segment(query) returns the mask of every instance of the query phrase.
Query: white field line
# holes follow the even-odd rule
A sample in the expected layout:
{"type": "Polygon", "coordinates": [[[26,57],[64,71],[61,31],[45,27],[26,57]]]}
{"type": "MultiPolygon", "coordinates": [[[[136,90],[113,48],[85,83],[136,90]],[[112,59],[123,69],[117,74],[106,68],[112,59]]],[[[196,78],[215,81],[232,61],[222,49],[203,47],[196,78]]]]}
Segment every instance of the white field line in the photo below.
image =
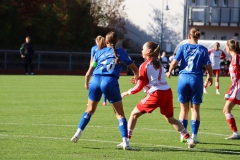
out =
{"type": "MultiPolygon", "coordinates": [[[[4,134],[0,134],[0,138],[3,137],[8,137],[25,138],[41,139],[45,139],[60,140],[70,140],[69,138],[59,137],[48,137],[42,136],[44,137],[38,136],[34,136],[28,135],[30,136],[24,135],[12,135],[4,134]]],[[[217,150],[203,149],[194,148],[193,151],[207,152],[214,153],[225,153],[236,154],[240,154],[240,152],[236,151],[232,151],[224,150],[226,151],[221,150],[217,150]]],[[[185,147],[181,147],[165,145],[156,145],[144,143],[130,143],[138,145],[137,144],[146,146],[157,147],[169,148],[182,149],[187,150],[187,148],[185,147]]],[[[95,142],[102,143],[111,143],[117,144],[120,142],[110,141],[102,140],[86,139],[78,139],[81,141],[95,142]]],[[[71,143],[70,141],[69,143],[71,143]]]]}
{"type": "MultiPolygon", "coordinates": [[[[40,126],[44,126],[59,127],[77,127],[77,125],[69,125],[53,124],[30,124],[14,123],[1,123],[0,121],[0,125],[25,125],[40,126]]],[[[153,131],[160,132],[158,131],[165,132],[177,132],[174,129],[170,130],[165,130],[150,128],[135,128],[135,130],[153,131]]],[[[225,137],[230,135],[226,135],[217,133],[200,132],[197,133],[209,135],[221,136],[225,137]]],[[[118,128],[117,126],[115,127],[99,126],[98,126],[89,125],[86,127],[91,128],[116,128],[114,129],[118,128]]]]}

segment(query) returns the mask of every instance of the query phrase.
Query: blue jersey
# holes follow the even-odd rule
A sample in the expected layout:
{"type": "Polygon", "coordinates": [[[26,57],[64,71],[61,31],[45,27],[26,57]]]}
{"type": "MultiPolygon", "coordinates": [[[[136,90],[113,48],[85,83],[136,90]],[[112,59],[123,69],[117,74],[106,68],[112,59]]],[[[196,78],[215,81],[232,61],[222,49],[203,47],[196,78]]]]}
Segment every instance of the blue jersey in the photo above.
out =
{"type": "Polygon", "coordinates": [[[96,45],[92,47],[91,50],[91,58],[93,58],[95,54],[99,49],[97,45],[96,45]]]}
{"type": "Polygon", "coordinates": [[[211,61],[210,61],[207,48],[201,45],[197,44],[192,44],[188,43],[181,46],[180,47],[174,59],[178,61],[181,61],[180,66],[180,74],[184,73],[185,74],[190,74],[203,75],[203,70],[202,72],[203,66],[204,65],[212,64],[211,63],[211,61]]]}
{"type": "Polygon", "coordinates": [[[122,70],[123,64],[129,65],[133,63],[134,62],[123,49],[119,48],[116,49],[119,60],[123,63],[119,64],[116,64],[115,62],[115,58],[113,49],[110,47],[105,47],[104,49],[98,50],[93,58],[93,61],[97,63],[97,65],[95,69],[94,70],[93,75],[111,75],[117,78],[119,78],[121,70],[122,70]]]}

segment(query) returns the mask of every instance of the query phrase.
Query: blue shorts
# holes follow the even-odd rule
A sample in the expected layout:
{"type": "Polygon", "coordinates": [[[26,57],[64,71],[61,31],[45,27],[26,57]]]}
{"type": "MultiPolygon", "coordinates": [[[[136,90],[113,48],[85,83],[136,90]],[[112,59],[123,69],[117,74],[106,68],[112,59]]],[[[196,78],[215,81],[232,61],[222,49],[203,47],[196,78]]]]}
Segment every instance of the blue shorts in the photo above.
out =
{"type": "Polygon", "coordinates": [[[178,80],[178,101],[181,103],[185,103],[190,102],[193,104],[200,104],[202,103],[203,89],[203,77],[202,75],[184,74],[180,74],[178,80]]]}
{"type": "Polygon", "coordinates": [[[93,75],[91,80],[89,84],[89,91],[88,98],[93,101],[96,102],[100,101],[102,94],[105,94],[109,102],[112,103],[118,102],[122,100],[119,86],[118,79],[115,77],[111,76],[107,76],[93,75]]]}

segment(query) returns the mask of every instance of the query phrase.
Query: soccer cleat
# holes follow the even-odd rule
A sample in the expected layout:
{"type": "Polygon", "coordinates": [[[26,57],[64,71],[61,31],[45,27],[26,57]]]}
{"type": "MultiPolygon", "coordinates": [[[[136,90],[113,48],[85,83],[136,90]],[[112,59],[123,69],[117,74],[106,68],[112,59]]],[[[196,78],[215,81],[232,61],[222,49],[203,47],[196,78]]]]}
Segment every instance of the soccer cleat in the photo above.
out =
{"type": "Polygon", "coordinates": [[[133,150],[133,148],[128,144],[124,144],[124,142],[122,148],[123,146],[123,150],[133,150]]]}
{"type": "Polygon", "coordinates": [[[106,106],[107,104],[107,102],[103,102],[103,106],[106,106]]]}
{"type": "Polygon", "coordinates": [[[71,139],[71,142],[76,143],[77,143],[80,137],[78,137],[74,135],[71,139]]]}
{"type": "Polygon", "coordinates": [[[185,143],[188,141],[185,139],[180,139],[180,142],[185,143]]]}
{"type": "Polygon", "coordinates": [[[240,135],[232,134],[231,136],[224,138],[227,140],[233,140],[240,139],[240,135]]]}
{"type": "Polygon", "coordinates": [[[196,144],[195,144],[193,139],[187,139],[188,148],[194,148],[196,144]]]}
{"type": "Polygon", "coordinates": [[[117,147],[123,147],[123,142],[122,142],[118,144],[117,147]]]}
{"type": "Polygon", "coordinates": [[[200,143],[200,142],[197,138],[193,138],[195,144],[200,143]]]}
{"type": "Polygon", "coordinates": [[[220,94],[220,92],[218,91],[216,91],[216,94],[220,94]]]}

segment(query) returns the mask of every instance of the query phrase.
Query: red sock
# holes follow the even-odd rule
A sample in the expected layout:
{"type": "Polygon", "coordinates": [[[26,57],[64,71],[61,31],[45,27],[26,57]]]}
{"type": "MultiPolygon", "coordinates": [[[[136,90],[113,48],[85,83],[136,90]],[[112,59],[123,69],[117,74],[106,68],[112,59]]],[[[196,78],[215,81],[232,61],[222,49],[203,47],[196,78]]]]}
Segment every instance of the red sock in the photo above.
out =
{"type": "Polygon", "coordinates": [[[238,131],[237,128],[236,124],[235,119],[231,113],[229,113],[225,115],[227,121],[229,126],[232,131],[233,132],[237,132],[238,131]]]}
{"type": "Polygon", "coordinates": [[[215,82],[215,85],[216,89],[219,89],[219,82],[215,82]]]}
{"type": "Polygon", "coordinates": [[[128,132],[128,139],[131,139],[132,134],[132,130],[129,129],[128,132]]]}
{"type": "Polygon", "coordinates": [[[186,139],[188,139],[190,136],[188,132],[187,133],[186,129],[184,129],[179,133],[186,139]]]}

